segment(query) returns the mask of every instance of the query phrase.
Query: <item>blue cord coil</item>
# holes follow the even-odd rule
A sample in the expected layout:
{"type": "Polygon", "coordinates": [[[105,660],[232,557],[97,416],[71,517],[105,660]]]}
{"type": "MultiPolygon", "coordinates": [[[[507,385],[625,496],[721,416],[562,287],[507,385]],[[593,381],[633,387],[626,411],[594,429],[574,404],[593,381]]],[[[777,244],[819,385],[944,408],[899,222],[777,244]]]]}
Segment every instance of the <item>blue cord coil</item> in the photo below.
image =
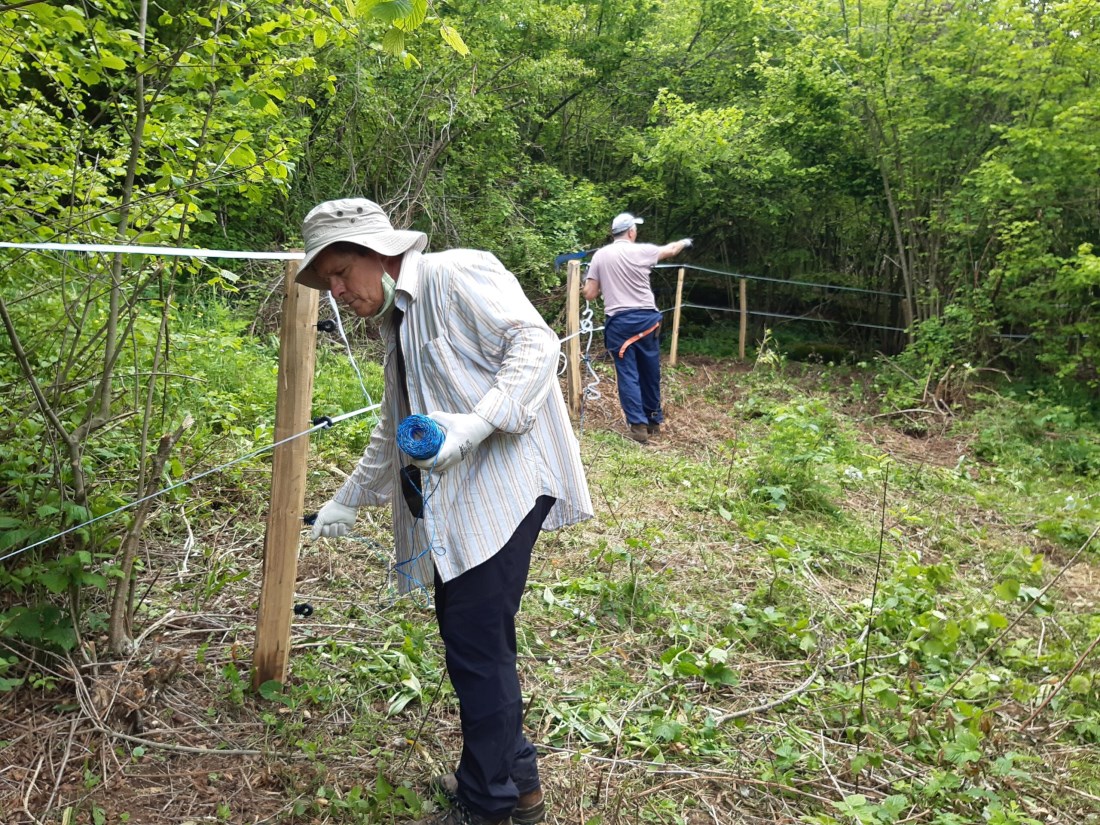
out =
{"type": "Polygon", "coordinates": [[[397,445],[402,452],[414,459],[421,460],[430,458],[437,455],[445,439],[445,433],[436,421],[428,416],[415,414],[407,417],[399,423],[396,434],[397,445]]]}

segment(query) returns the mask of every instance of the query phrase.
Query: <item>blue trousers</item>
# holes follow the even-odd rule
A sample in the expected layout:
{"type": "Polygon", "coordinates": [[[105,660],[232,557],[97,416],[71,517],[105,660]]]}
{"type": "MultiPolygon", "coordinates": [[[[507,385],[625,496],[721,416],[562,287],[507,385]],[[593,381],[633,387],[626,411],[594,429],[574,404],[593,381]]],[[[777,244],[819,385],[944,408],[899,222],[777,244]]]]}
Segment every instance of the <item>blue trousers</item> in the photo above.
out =
{"type": "Polygon", "coordinates": [[[526,584],[533,546],[555,498],[542,495],[505,545],[494,556],[446,583],[435,575],[435,609],[444,646],[449,677],[459,700],[463,747],[456,773],[459,799],[476,815],[492,820],[503,819],[511,813],[521,794],[540,789],[536,750],[524,734],[522,724],[523,707],[516,662],[516,636],[514,619],[526,584]]]}
{"type": "Polygon", "coordinates": [[[660,329],[656,330],[622,348],[629,339],[661,322],[661,313],[655,310],[642,309],[618,313],[605,321],[605,344],[616,367],[619,399],[628,424],[659,424],[664,420],[661,404],[660,377],[660,329]]]}

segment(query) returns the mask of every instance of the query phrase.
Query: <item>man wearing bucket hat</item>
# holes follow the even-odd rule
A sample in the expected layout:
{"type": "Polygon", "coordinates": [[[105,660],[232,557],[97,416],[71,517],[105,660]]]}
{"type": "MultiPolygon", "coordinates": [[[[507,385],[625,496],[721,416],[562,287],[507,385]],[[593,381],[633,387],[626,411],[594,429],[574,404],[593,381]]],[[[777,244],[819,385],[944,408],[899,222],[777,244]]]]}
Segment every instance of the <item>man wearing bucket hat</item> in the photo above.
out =
{"type": "Polygon", "coordinates": [[[624,211],[614,218],[611,225],[612,243],[596,251],[588,268],[583,293],[586,300],[593,301],[603,292],[605,309],[605,342],[616,368],[619,399],[632,439],[643,444],[659,433],[663,417],[660,389],[660,316],[649,281],[651,268],[660,261],[675,256],[692,244],[690,237],[661,246],[636,242],[638,227],[644,220],[624,211]]]}
{"type": "Polygon", "coordinates": [[[354,472],[316,515],[313,538],[345,536],[353,527],[358,506],[391,504],[399,584],[405,593],[434,581],[434,604],[450,677],[460,704],[463,749],[456,772],[435,778],[429,787],[452,799],[451,807],[420,825],[531,825],[546,816],[534,747],[524,735],[514,624],[538,533],[590,518],[592,506],[575,438],[556,375],[561,344],[526,297],[515,277],[492,254],[469,249],[425,254],[426,235],[396,228],[375,202],[354,198],[324,202],[310,211],[302,223],[306,252],[296,281],[308,287],[329,291],[356,315],[379,322],[386,349],[381,417],[354,472]],[[420,461],[405,459],[396,446],[396,425],[408,415],[427,411],[446,433],[436,457],[420,461]]]}

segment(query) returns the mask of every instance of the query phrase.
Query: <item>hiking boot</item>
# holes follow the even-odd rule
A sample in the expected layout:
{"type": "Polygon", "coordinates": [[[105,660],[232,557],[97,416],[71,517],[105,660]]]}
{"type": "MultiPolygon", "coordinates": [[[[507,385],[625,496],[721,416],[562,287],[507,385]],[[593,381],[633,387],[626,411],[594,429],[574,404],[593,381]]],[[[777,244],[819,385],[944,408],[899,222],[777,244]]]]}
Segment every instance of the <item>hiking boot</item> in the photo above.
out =
{"type": "MultiPolygon", "coordinates": [[[[545,805],[543,792],[539,789],[525,793],[521,793],[516,807],[511,814],[511,822],[515,825],[535,825],[544,821],[545,817],[545,805]]],[[[449,773],[432,778],[429,784],[429,790],[433,793],[441,794],[453,803],[458,801],[457,793],[458,787],[457,779],[454,773],[449,773]]]]}
{"type": "Polygon", "coordinates": [[[490,820],[475,814],[467,809],[460,801],[456,800],[450,809],[410,824],[413,825],[512,825],[513,821],[511,817],[505,817],[501,819],[490,820]]]}
{"type": "Polygon", "coordinates": [[[629,437],[640,444],[646,444],[649,437],[648,425],[644,424],[631,424],[630,426],[629,437]]]}
{"type": "Polygon", "coordinates": [[[649,437],[659,437],[661,433],[661,423],[651,423],[647,425],[647,432],[649,437]]]}

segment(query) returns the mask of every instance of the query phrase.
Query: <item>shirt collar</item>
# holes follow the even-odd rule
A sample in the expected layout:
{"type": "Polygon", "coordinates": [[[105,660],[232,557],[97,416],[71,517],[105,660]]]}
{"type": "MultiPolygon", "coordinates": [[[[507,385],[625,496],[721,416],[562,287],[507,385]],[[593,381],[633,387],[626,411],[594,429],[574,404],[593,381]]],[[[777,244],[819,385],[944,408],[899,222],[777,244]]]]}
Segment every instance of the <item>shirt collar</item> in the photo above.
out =
{"type": "Polygon", "coordinates": [[[396,285],[395,304],[403,312],[407,312],[412,303],[416,300],[419,286],[419,265],[422,254],[414,249],[410,249],[404,255],[402,260],[400,274],[396,285]]]}

